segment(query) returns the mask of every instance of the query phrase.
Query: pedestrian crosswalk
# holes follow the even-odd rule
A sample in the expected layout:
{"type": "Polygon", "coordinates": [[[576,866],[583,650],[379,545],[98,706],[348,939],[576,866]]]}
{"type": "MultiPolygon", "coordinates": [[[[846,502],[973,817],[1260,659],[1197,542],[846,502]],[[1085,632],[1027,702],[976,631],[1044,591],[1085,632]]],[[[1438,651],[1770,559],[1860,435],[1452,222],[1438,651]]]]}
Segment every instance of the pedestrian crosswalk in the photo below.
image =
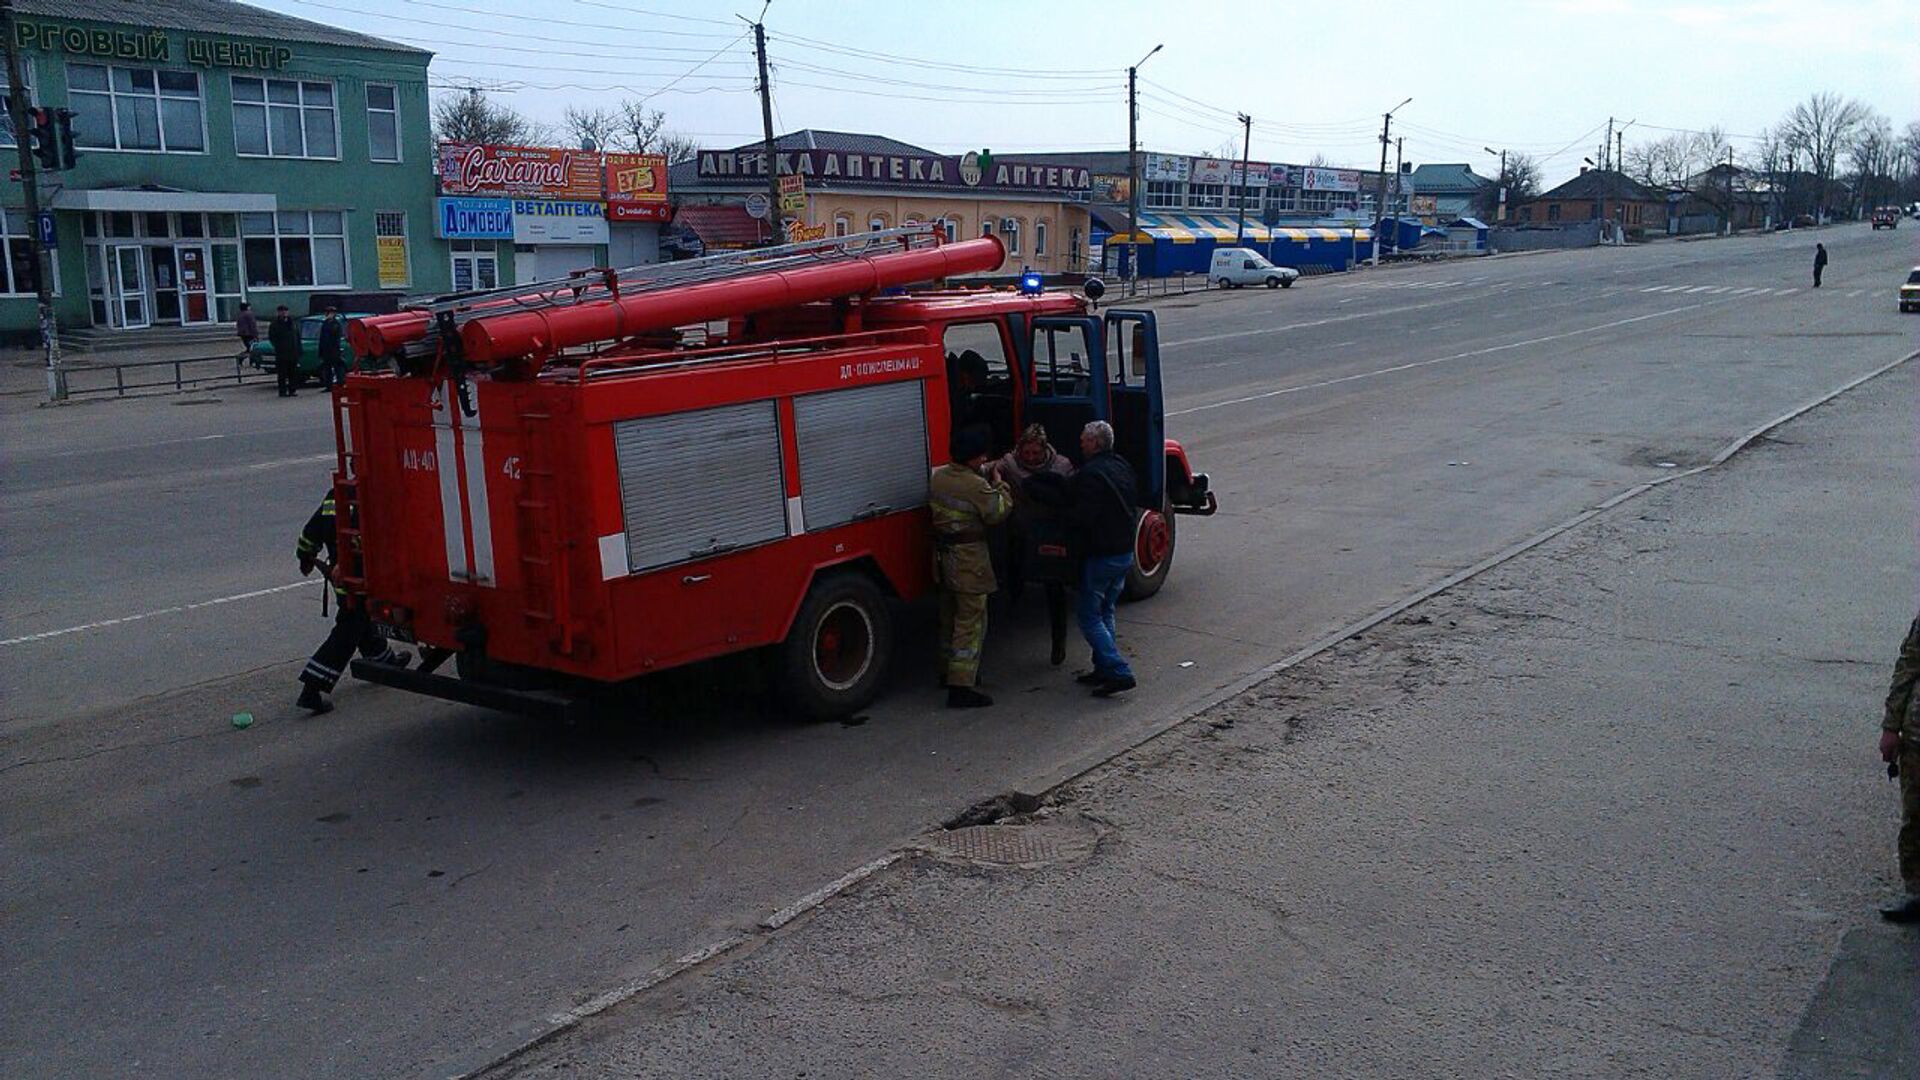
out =
{"type": "MultiPolygon", "coordinates": [[[[1771,287],[1685,284],[1671,284],[1644,287],[1637,290],[1642,293],[1742,296],[1756,297],[1769,295],[1778,296],[1790,295],[1800,291],[1797,287],[1771,287]]],[[[1848,295],[1859,295],[1858,290],[1848,295]]]]}

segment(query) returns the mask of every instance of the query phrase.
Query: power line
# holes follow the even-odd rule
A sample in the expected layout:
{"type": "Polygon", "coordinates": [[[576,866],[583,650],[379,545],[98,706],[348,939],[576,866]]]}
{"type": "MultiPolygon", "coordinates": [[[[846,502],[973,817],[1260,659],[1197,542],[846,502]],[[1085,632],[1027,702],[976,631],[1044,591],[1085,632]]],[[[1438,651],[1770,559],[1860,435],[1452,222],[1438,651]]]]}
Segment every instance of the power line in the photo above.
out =
{"type": "Polygon", "coordinates": [[[1111,83],[1081,87],[1065,87],[1024,90],[968,85],[930,83],[873,75],[858,74],[786,58],[780,61],[782,67],[836,78],[892,86],[1025,97],[1042,96],[1061,96],[1106,95],[1125,88],[1123,84],[1111,83]]]}
{"type": "MultiPolygon", "coordinates": [[[[892,100],[906,100],[940,102],[955,104],[978,104],[1020,106],[1032,105],[1062,107],[1087,106],[1108,106],[1112,103],[1106,100],[1080,99],[1048,99],[1044,100],[991,98],[965,98],[889,93],[887,97],[892,100]]],[[[787,80],[785,85],[846,93],[850,88],[843,86],[836,86],[791,80],[787,80]]]]}
{"type": "Polygon", "coordinates": [[[1117,69],[1059,69],[1049,72],[1035,72],[1024,69],[958,64],[844,46],[795,34],[782,32],[768,36],[775,40],[784,40],[799,43],[811,49],[888,64],[999,76],[1015,76],[1025,79],[1039,79],[1052,80],[1084,78],[1095,75],[1113,76],[1117,69]]]}
{"type": "Polygon", "coordinates": [[[584,6],[619,12],[623,14],[634,14],[689,22],[734,27],[734,23],[727,20],[706,18],[633,7],[629,5],[600,2],[596,0],[571,0],[571,2],[584,6]]]}
{"type": "MultiPolygon", "coordinates": [[[[537,41],[570,46],[612,46],[617,45],[602,38],[591,40],[499,30],[456,23],[450,23],[433,29],[448,30],[506,38],[517,41],[537,41]]],[[[317,0],[292,0],[304,6],[412,24],[419,22],[407,16],[328,3],[317,0]]],[[[554,55],[599,55],[617,58],[635,54],[670,53],[686,53],[699,54],[708,51],[706,46],[624,46],[621,54],[604,54],[554,53],[554,55]]],[[[394,33],[396,37],[408,36],[435,44],[469,45],[513,51],[539,51],[470,42],[440,42],[428,37],[403,31],[394,33]]],[[[402,0],[434,7],[444,7],[448,5],[431,4],[424,0],[402,0]]],[[[675,55],[656,58],[679,61],[685,58],[675,55]]]]}

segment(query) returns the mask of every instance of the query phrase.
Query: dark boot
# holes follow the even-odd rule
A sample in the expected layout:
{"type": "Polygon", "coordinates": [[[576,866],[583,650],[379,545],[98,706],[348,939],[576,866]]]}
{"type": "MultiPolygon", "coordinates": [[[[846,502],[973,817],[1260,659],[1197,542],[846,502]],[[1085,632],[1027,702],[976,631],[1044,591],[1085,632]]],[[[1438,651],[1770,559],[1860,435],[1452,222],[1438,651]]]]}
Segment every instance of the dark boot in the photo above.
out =
{"type": "Polygon", "coordinates": [[[1080,673],[1075,676],[1075,682],[1081,685],[1090,686],[1097,686],[1109,680],[1109,675],[1097,669],[1080,673]]]}
{"type": "Polygon", "coordinates": [[[1911,924],[1920,923],[1920,895],[1908,895],[1903,898],[1883,905],[1879,909],[1882,918],[1889,922],[1899,924],[1911,924]]]}
{"type": "Polygon", "coordinates": [[[972,687],[948,687],[947,708],[977,708],[991,706],[993,703],[992,698],[972,687]]]}
{"type": "Polygon", "coordinates": [[[333,706],[318,688],[309,684],[304,686],[302,691],[296,703],[298,707],[305,709],[314,715],[324,714],[332,710],[333,706]]]}
{"type": "Polygon", "coordinates": [[[1066,644],[1063,638],[1055,638],[1052,643],[1050,655],[1050,664],[1055,667],[1063,665],[1066,658],[1066,644]]]}
{"type": "Polygon", "coordinates": [[[1134,677],[1128,676],[1116,676],[1107,678],[1096,686],[1092,692],[1095,697],[1106,698],[1132,690],[1138,685],[1134,677]]]}

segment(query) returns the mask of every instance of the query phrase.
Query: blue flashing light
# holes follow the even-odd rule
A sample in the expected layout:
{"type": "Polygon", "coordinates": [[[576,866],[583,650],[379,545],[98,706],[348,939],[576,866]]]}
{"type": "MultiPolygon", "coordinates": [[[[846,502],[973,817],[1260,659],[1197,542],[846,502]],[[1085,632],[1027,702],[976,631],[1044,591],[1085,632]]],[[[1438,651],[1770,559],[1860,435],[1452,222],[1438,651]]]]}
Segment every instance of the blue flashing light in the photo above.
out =
{"type": "Polygon", "coordinates": [[[1023,270],[1019,283],[1019,292],[1025,295],[1037,295],[1043,291],[1043,279],[1040,273],[1029,270],[1023,270]]]}

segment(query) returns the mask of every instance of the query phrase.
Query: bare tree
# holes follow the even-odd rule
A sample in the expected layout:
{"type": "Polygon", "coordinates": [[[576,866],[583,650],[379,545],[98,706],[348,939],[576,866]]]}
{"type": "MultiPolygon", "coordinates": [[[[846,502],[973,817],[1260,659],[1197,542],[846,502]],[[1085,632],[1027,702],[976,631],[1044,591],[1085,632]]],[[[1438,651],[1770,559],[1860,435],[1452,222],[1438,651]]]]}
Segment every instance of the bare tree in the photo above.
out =
{"type": "Polygon", "coordinates": [[[1897,186],[1896,174],[1900,145],[1889,120],[1875,110],[1868,108],[1853,138],[1846,149],[1853,175],[1855,192],[1861,211],[1869,211],[1874,207],[1890,201],[1897,186]]]}
{"type": "Polygon", "coordinates": [[[443,96],[432,105],[432,125],[436,139],[445,142],[492,144],[515,144],[532,142],[542,133],[539,126],[509,106],[489,99],[481,89],[470,87],[461,93],[443,96]]]}
{"type": "Polygon", "coordinates": [[[700,150],[699,142],[691,137],[665,129],[665,116],[661,111],[647,108],[643,101],[630,99],[621,102],[618,108],[618,125],[610,143],[625,151],[635,153],[655,153],[664,155],[670,165],[693,159],[700,150]]]}
{"type": "Polygon", "coordinates": [[[1867,110],[1860,102],[1829,92],[1815,92],[1790,111],[1785,121],[1793,132],[1796,142],[1807,154],[1815,186],[1815,205],[1818,213],[1825,213],[1829,203],[1829,192],[1839,156],[1863,121],[1867,110]]]}
{"type": "Polygon", "coordinates": [[[612,148],[623,129],[623,116],[614,110],[605,108],[588,108],[569,105],[563,111],[562,126],[569,144],[585,149],[603,150],[612,148]]]}
{"type": "Polygon", "coordinates": [[[1307,167],[1312,168],[1334,168],[1332,162],[1327,158],[1325,154],[1316,152],[1307,163],[1307,167]]]}
{"type": "Polygon", "coordinates": [[[1900,147],[1902,158],[1902,166],[1900,170],[1902,198],[1907,202],[1920,201],[1920,121],[1911,121],[1900,136],[1900,147]]]}
{"type": "Polygon", "coordinates": [[[690,136],[678,133],[668,132],[659,136],[652,151],[664,155],[669,164],[675,164],[696,159],[701,148],[698,140],[690,136]]]}
{"type": "Polygon", "coordinates": [[[1506,205],[1510,215],[1513,210],[1536,197],[1541,190],[1542,172],[1540,165],[1534,157],[1521,152],[1512,152],[1507,155],[1505,167],[1493,183],[1484,185],[1476,195],[1474,204],[1477,216],[1486,221],[1493,221],[1498,213],[1501,187],[1506,189],[1506,205]]]}

